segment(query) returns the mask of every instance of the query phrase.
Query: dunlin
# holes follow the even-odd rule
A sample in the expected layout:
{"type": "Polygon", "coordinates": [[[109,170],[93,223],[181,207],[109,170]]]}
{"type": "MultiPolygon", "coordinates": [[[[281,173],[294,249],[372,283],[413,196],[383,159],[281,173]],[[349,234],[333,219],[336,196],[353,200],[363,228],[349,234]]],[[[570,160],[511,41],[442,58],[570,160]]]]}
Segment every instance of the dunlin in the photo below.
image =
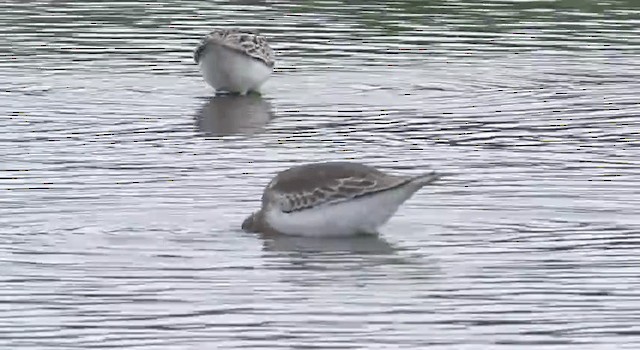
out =
{"type": "Polygon", "coordinates": [[[360,234],[376,234],[379,227],[386,223],[403,203],[422,187],[433,182],[440,177],[434,171],[416,176],[406,176],[386,174],[370,166],[349,162],[326,162],[309,164],[293,167],[277,174],[263,192],[261,209],[247,217],[242,225],[243,231],[306,236],[344,236],[360,234]]]}
{"type": "Polygon", "coordinates": [[[215,29],[204,38],[194,52],[194,60],[198,65],[205,81],[218,92],[238,93],[244,95],[251,91],[259,92],[259,89],[272,73],[274,65],[274,54],[265,37],[258,34],[236,29],[215,29]]]}

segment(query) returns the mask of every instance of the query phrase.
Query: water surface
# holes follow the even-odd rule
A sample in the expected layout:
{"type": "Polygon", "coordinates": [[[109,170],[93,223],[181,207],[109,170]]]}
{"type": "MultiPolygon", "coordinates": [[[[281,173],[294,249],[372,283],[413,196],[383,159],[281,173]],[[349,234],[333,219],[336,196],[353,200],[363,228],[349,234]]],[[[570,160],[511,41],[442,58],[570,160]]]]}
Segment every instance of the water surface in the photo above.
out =
{"type": "Polygon", "coordinates": [[[155,2],[49,1],[6,2],[0,14],[0,263],[0,347],[14,349],[201,349],[205,348],[450,349],[634,349],[640,345],[640,257],[640,117],[640,8],[635,1],[398,1],[382,6],[363,1],[266,2],[164,1],[155,2]],[[339,240],[264,237],[240,232],[243,217],[258,207],[261,190],[275,172],[304,161],[358,160],[392,172],[411,174],[432,168],[452,175],[415,195],[382,230],[380,237],[339,240]],[[192,49],[211,27],[225,24],[259,30],[269,38],[279,57],[276,70],[260,97],[214,98],[192,62],[192,49]]]}

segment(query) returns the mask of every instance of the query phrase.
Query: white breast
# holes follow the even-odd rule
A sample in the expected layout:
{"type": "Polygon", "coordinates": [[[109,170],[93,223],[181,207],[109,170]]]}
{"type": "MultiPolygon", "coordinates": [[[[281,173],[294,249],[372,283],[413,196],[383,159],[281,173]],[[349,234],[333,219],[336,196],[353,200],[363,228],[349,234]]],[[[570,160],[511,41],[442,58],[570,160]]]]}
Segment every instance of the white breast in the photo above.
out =
{"type": "Polygon", "coordinates": [[[211,86],[217,91],[223,91],[236,92],[241,94],[245,94],[249,91],[258,91],[261,86],[269,77],[272,72],[272,68],[268,66],[263,62],[223,46],[211,44],[199,61],[199,66],[204,79],[211,86]]]}

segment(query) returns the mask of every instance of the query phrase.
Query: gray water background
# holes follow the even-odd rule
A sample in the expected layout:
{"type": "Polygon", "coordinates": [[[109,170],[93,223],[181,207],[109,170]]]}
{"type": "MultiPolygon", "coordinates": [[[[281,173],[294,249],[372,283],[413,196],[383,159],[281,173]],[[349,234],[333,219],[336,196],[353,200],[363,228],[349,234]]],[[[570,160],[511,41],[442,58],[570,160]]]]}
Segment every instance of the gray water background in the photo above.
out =
{"type": "Polygon", "coordinates": [[[3,1],[0,22],[0,349],[9,349],[501,349],[640,349],[640,3],[632,0],[480,1],[395,1],[382,5],[367,1],[164,1],[148,2],[118,1],[3,1]],[[260,192],[275,172],[304,161],[355,160],[406,175],[432,169],[452,174],[438,184],[418,192],[383,229],[379,238],[330,239],[270,238],[240,232],[243,217],[258,207],[260,192]],[[278,58],[275,75],[265,84],[262,97],[213,98],[192,60],[192,50],[211,27],[229,25],[258,30],[269,38],[278,58]]]}

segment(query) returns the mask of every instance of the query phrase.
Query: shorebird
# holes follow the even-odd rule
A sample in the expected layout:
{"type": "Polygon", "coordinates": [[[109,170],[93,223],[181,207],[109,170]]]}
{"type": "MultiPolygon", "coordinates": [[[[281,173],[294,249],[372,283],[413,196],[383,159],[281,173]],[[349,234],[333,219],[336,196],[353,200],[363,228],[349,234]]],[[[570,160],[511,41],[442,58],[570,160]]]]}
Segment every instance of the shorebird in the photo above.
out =
{"type": "Polygon", "coordinates": [[[386,223],[403,203],[422,187],[437,180],[440,176],[434,172],[413,176],[389,175],[370,166],[349,162],[327,162],[301,165],[290,168],[276,175],[263,191],[261,208],[247,217],[242,224],[242,229],[248,232],[260,232],[268,234],[279,234],[305,236],[345,236],[361,234],[376,234],[379,227],[386,223]]]}
{"type": "Polygon", "coordinates": [[[273,70],[274,64],[274,54],[265,37],[254,33],[241,31],[237,29],[215,29],[204,38],[195,50],[194,55],[194,61],[198,64],[204,80],[218,92],[222,91],[244,95],[251,91],[258,91],[261,86],[269,77],[273,70]]]}

